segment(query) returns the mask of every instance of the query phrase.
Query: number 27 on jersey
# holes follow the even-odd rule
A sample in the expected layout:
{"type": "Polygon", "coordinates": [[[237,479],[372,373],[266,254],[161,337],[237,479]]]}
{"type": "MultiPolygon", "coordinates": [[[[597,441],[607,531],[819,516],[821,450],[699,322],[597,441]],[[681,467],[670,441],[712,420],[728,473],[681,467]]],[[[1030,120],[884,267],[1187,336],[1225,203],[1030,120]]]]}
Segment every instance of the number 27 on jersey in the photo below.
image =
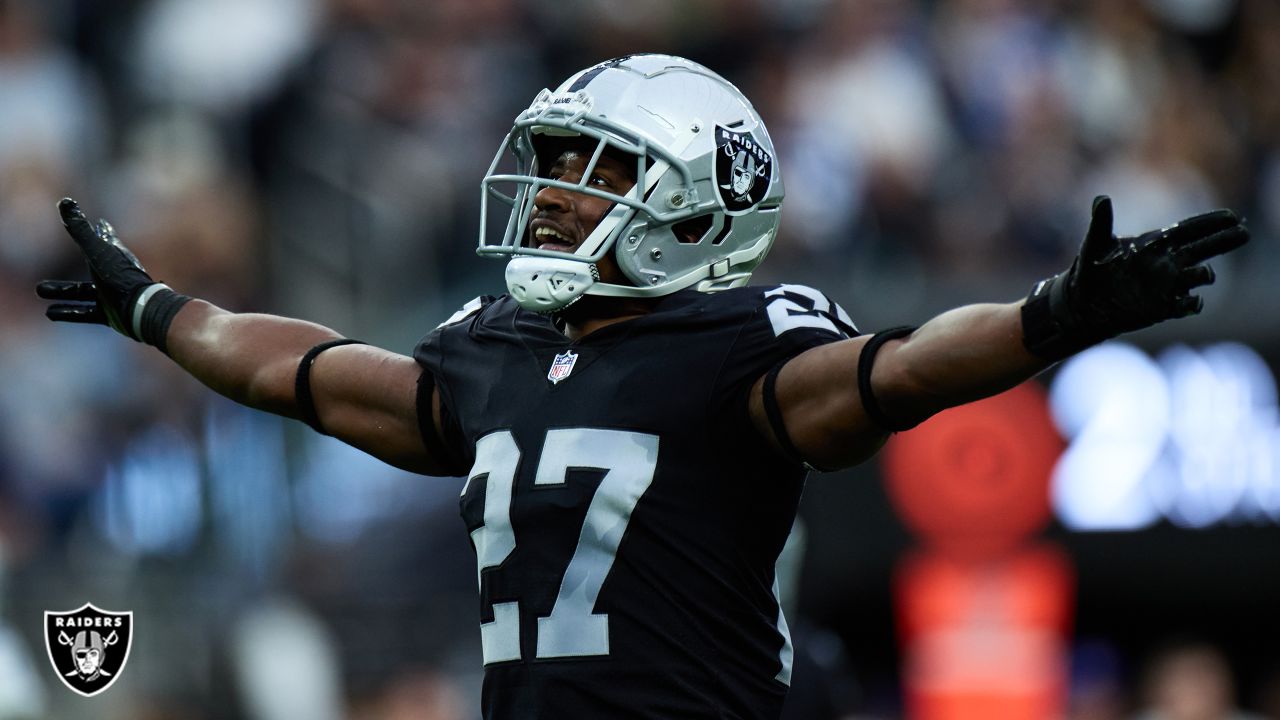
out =
{"type": "MultiPolygon", "coordinates": [[[[565,428],[547,430],[535,477],[534,486],[564,485],[569,468],[596,468],[606,472],[590,501],[573,555],[568,564],[550,614],[537,620],[536,658],[552,658],[603,655],[609,654],[609,616],[593,612],[600,590],[610,572],[634,508],[653,480],[658,457],[658,437],[650,434],[605,429],[565,428]]],[[[503,566],[518,544],[511,522],[512,491],[522,454],[510,431],[500,429],[481,438],[476,445],[476,460],[461,494],[465,495],[472,482],[485,481],[484,524],[471,532],[477,558],[478,583],[486,569],[503,566]]],[[[493,621],[481,624],[482,651],[485,665],[521,659],[519,600],[493,603],[493,621]]]]}

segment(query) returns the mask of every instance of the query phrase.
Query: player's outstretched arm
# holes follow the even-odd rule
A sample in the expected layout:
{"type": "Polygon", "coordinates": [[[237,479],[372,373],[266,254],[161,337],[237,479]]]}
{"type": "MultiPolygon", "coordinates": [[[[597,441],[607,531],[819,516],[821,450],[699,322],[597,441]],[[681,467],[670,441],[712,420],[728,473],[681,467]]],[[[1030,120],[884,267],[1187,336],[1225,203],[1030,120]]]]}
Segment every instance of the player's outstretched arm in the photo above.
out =
{"type": "MultiPolygon", "coordinates": [[[[219,393],[248,406],[292,418],[308,419],[297,392],[298,369],[310,349],[341,337],[337,332],[313,323],[270,315],[232,313],[203,301],[185,297],[154,281],[104,220],[92,226],[73,200],[65,199],[58,205],[65,227],[86,258],[93,281],[44,281],[36,287],[40,297],[56,301],[45,313],[53,321],[104,324],[133,339],[156,346],[196,378],[219,393]]],[[[335,346],[316,356],[310,366],[309,385],[315,417],[326,432],[391,464],[425,474],[443,474],[443,465],[429,456],[419,430],[417,410],[417,386],[422,370],[412,358],[364,345],[335,346]]],[[[432,397],[434,421],[439,424],[438,398],[432,397]]]]}
{"type": "MultiPolygon", "coordinates": [[[[775,394],[786,431],[797,451],[814,466],[830,470],[855,464],[874,454],[891,431],[908,429],[941,410],[1002,392],[1066,357],[1103,340],[1160,322],[1199,313],[1203,300],[1190,292],[1215,280],[1206,261],[1247,243],[1248,231],[1232,211],[1216,210],[1137,237],[1115,237],[1112,232],[1112,208],[1109,198],[1099,197],[1094,203],[1092,223],[1076,259],[1067,271],[1036,284],[1027,298],[1017,303],[972,305],[945,312],[912,331],[860,337],[811,349],[788,362],[777,376],[775,394]]],[[[777,439],[764,411],[763,381],[757,383],[750,402],[753,421],[767,437],[777,439]]]]}

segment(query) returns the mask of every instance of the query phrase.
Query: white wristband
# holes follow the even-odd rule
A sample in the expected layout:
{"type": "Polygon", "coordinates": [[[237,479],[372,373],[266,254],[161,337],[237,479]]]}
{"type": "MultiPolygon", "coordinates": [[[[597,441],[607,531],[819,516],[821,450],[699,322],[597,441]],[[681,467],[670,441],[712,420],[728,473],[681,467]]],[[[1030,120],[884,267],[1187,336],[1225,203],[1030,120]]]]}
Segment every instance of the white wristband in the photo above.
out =
{"type": "Polygon", "coordinates": [[[134,338],[140,340],[142,339],[142,322],[145,305],[156,293],[162,290],[170,290],[169,286],[162,283],[154,283],[146,288],[137,298],[134,305],[131,318],[131,328],[134,338]]]}

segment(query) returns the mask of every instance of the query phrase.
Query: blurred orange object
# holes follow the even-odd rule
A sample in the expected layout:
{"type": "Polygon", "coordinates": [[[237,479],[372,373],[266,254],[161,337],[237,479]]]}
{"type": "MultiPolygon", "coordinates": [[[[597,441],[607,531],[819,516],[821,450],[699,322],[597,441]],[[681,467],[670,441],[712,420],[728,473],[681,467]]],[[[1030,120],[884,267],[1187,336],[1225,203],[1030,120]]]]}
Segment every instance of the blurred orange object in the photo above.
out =
{"type": "Polygon", "coordinates": [[[1027,382],[999,395],[942,412],[910,432],[893,435],[881,455],[889,496],[903,521],[935,550],[967,559],[996,557],[1009,551],[1046,524],[1050,517],[1049,477],[1064,444],[1051,422],[1044,390],[1035,382],[1027,382]]]}
{"type": "Polygon", "coordinates": [[[1009,559],[974,564],[927,552],[910,555],[899,564],[894,586],[895,612],[904,661],[903,682],[907,717],[934,720],[1041,720],[1065,715],[1068,684],[1068,640],[1073,612],[1074,576],[1069,559],[1054,548],[1044,547],[1020,551],[1009,559]]]}
{"type": "Polygon", "coordinates": [[[1049,520],[1049,477],[1063,445],[1050,421],[1044,391],[1035,383],[1026,383],[1003,394],[944,412],[912,431],[895,436],[886,447],[883,462],[890,498],[904,522],[924,540],[925,546],[900,560],[894,582],[895,612],[904,661],[903,682],[907,717],[937,720],[1038,720],[1064,715],[1068,680],[1067,644],[1074,610],[1074,575],[1069,558],[1053,547],[1029,547],[1028,538],[1049,520]]]}

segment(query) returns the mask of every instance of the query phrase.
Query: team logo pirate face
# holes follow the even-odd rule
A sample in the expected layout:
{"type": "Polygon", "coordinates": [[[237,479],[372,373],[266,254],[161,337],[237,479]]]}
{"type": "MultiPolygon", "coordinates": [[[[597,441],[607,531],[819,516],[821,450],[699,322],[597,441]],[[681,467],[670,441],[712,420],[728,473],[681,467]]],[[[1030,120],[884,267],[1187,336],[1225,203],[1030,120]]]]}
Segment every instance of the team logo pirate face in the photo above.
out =
{"type": "Polygon", "coordinates": [[[115,681],[128,659],[132,631],[132,612],[118,613],[100,610],[89,603],[77,610],[68,612],[45,612],[45,640],[51,663],[62,681],[72,690],[87,697],[101,693],[115,681]]]}
{"type": "Polygon", "coordinates": [[[71,672],[89,683],[111,675],[102,668],[103,653],[106,646],[115,645],[118,641],[118,633],[114,631],[104,640],[98,631],[81,631],[76,634],[74,641],[69,640],[65,632],[60,633],[59,638],[60,643],[71,645],[74,661],[77,667],[71,672]]]}
{"type": "Polygon", "coordinates": [[[716,129],[717,151],[715,155],[714,177],[721,204],[729,215],[742,214],[749,211],[765,198],[772,184],[773,168],[773,157],[754,138],[750,133],[738,133],[717,124],[716,129]]]}

